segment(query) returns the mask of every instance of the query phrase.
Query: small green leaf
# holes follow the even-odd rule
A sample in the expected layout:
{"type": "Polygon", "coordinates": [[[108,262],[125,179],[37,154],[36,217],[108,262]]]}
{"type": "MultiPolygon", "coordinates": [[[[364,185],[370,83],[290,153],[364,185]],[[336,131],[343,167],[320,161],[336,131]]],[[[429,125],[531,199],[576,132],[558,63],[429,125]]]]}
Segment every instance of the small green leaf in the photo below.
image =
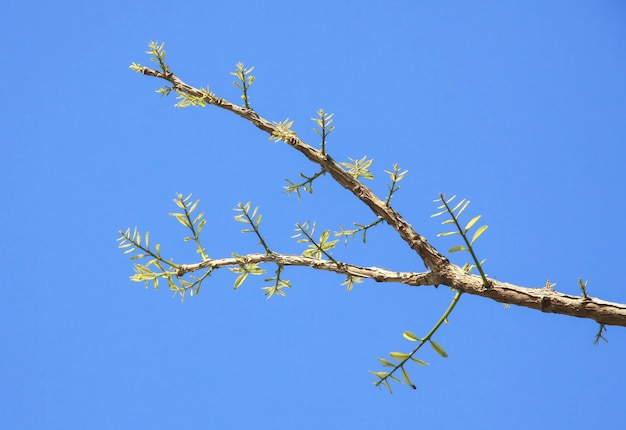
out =
{"type": "Polygon", "coordinates": [[[191,228],[191,225],[185,215],[186,214],[178,213],[171,213],[168,215],[175,217],[182,225],[186,227],[191,228]]]}
{"type": "Polygon", "coordinates": [[[389,374],[389,372],[377,371],[379,372],[369,371],[371,373],[375,376],[382,379],[387,377],[389,374]]]}
{"type": "Polygon", "coordinates": [[[406,339],[410,341],[417,341],[422,340],[419,338],[413,333],[409,331],[404,331],[403,336],[406,339]]]}
{"type": "Polygon", "coordinates": [[[249,273],[245,272],[240,275],[239,275],[235,281],[234,286],[235,291],[245,280],[247,278],[248,274],[249,273]]]}
{"type": "Polygon", "coordinates": [[[406,353],[396,352],[392,352],[389,354],[393,359],[400,360],[404,360],[408,358],[412,354],[406,353]]]}
{"type": "Polygon", "coordinates": [[[461,251],[466,251],[469,249],[464,246],[458,245],[456,245],[449,249],[449,253],[461,251]]]}
{"type": "Polygon", "coordinates": [[[436,342],[431,340],[430,342],[431,346],[435,352],[440,355],[440,356],[445,358],[449,356],[448,355],[441,345],[436,342]]]}
{"type": "Polygon", "coordinates": [[[330,231],[328,230],[324,230],[320,237],[320,244],[324,244],[328,239],[330,235],[330,231]]]}
{"type": "MultiPolygon", "coordinates": [[[[457,220],[458,219],[466,208],[467,208],[471,201],[463,199],[462,202],[464,203],[462,207],[458,212],[456,215],[457,220]]],[[[453,212],[457,209],[455,207],[455,209],[453,212]]],[[[456,206],[460,206],[460,204],[456,206]]]]}
{"type": "Polygon", "coordinates": [[[175,199],[173,200],[174,202],[179,208],[184,210],[185,206],[183,202],[182,201],[182,195],[178,195],[179,199],[175,199]]]}
{"type": "Polygon", "coordinates": [[[470,230],[473,226],[481,217],[481,215],[478,215],[469,221],[465,227],[464,232],[466,232],[470,230]]]}
{"type": "Polygon", "coordinates": [[[430,365],[426,362],[416,358],[412,357],[411,356],[411,360],[419,365],[424,366],[428,366],[430,365]]]}
{"type": "Polygon", "coordinates": [[[188,213],[191,214],[196,208],[199,203],[199,200],[200,199],[196,200],[188,210],[188,213]]]}
{"type": "Polygon", "coordinates": [[[197,224],[199,220],[201,220],[204,215],[204,213],[202,212],[193,220],[193,224],[197,224]]]}
{"type": "MultiPolygon", "coordinates": [[[[462,199],[452,210],[451,208],[451,212],[454,212],[462,206],[466,201],[466,199],[462,199]]],[[[458,219],[458,214],[457,217],[458,219]]]]}
{"type": "Polygon", "coordinates": [[[378,358],[378,360],[383,366],[390,367],[395,367],[395,365],[389,361],[383,358],[378,358]]]}
{"type": "Polygon", "coordinates": [[[446,203],[448,203],[448,204],[452,202],[456,197],[456,195],[454,195],[451,197],[447,200],[446,199],[446,203]]]}
{"type": "Polygon", "coordinates": [[[475,232],[471,241],[470,244],[471,245],[487,230],[488,226],[487,225],[483,225],[485,226],[482,226],[475,232]]]}
{"type": "Polygon", "coordinates": [[[438,237],[442,237],[456,234],[460,234],[459,233],[458,231],[451,231],[449,232],[441,233],[436,236],[438,237]]]}
{"type": "Polygon", "coordinates": [[[416,387],[411,381],[408,374],[403,367],[401,369],[404,381],[405,381],[407,385],[409,385],[412,389],[416,389],[416,387]]]}

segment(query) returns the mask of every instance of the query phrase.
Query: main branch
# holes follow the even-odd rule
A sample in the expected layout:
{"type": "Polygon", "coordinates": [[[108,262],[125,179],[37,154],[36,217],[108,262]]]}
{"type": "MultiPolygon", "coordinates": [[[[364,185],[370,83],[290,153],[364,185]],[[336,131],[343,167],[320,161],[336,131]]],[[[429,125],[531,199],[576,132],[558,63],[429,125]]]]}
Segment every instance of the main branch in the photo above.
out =
{"type": "MultiPolygon", "coordinates": [[[[489,298],[499,302],[531,308],[546,312],[591,319],[606,325],[626,326],[626,305],[608,302],[588,296],[576,296],[560,293],[550,288],[528,288],[488,279],[488,286],[480,277],[467,274],[459,267],[451,263],[419,234],[412,227],[399,213],[373,193],[370,189],[344,169],[325,152],[319,151],[295,136],[289,135],[281,139],[325,170],[342,186],[351,192],[375,214],[387,222],[420,257],[430,271],[425,273],[393,272],[384,269],[360,267],[318,259],[272,253],[266,254],[251,254],[243,257],[215,260],[207,260],[194,265],[184,265],[179,268],[180,275],[203,268],[239,265],[243,263],[272,262],[284,265],[308,266],[317,269],[333,271],[385,282],[399,282],[410,285],[444,285],[471,294],[489,298]]],[[[228,101],[188,85],[176,76],[165,66],[165,73],[142,66],[141,73],[169,81],[177,92],[230,111],[252,123],[271,136],[281,133],[276,125],[261,117],[252,109],[238,106],[228,101]]]]}

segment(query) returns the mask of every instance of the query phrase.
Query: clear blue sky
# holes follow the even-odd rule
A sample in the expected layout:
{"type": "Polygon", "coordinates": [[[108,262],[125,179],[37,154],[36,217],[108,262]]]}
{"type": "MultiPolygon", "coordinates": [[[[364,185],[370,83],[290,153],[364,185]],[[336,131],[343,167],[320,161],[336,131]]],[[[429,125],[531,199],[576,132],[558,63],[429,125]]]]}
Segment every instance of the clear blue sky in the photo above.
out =
{"type": "MultiPolygon", "coordinates": [[[[298,253],[302,250],[291,238],[294,223],[309,220],[328,230],[374,219],[360,203],[325,177],[302,202],[281,192],[286,179],[316,171],[303,157],[234,116],[214,108],[180,110],[154,92],[162,83],[129,70],[131,61],[150,64],[145,51],[150,40],[165,41],[171,70],[194,86],[210,86],[219,96],[238,101],[230,74],[238,60],[256,68],[250,101],[258,112],[273,122],[291,118],[300,137],[316,145],[311,118],[322,107],[336,116],[328,150],[337,159],[374,157],[372,189],[384,194],[387,170],[396,162],[410,171],[394,201],[397,209],[442,252],[456,243],[435,237],[442,227],[430,217],[439,191],[471,199],[470,214],[481,214],[489,229],[476,246],[491,277],[536,288],[550,279],[559,291],[578,294],[577,278],[588,279],[590,295],[626,303],[622,274],[626,120],[626,4],[620,1],[266,2],[166,1],[50,2],[4,0],[0,9],[2,105],[0,118],[4,193],[0,210],[3,274],[1,285],[0,427],[6,429],[180,429],[583,428],[616,428],[623,422],[626,331],[609,326],[607,344],[592,346],[596,323],[499,304],[466,295],[436,339],[450,354],[446,360],[427,350],[421,356],[431,367],[409,369],[418,390],[395,384],[393,395],[373,387],[369,370],[380,370],[376,358],[412,346],[401,337],[404,329],[425,335],[452,297],[450,290],[365,282],[347,294],[337,275],[290,268],[285,273],[294,285],[287,298],[265,299],[255,278],[233,292],[234,275],[223,269],[204,285],[200,295],[182,302],[165,288],[156,291],[128,281],[133,265],[116,247],[117,230],[136,225],[179,262],[193,262],[194,251],[180,241],[185,232],[170,216],[176,192],[195,194],[208,218],[204,239],[211,258],[261,251],[251,236],[241,236],[231,208],[250,199],[264,214],[263,228],[270,245],[279,252],[298,253]]],[[[420,271],[423,265],[388,226],[370,232],[367,246],[358,243],[335,250],[335,257],[357,264],[420,271]]]]}

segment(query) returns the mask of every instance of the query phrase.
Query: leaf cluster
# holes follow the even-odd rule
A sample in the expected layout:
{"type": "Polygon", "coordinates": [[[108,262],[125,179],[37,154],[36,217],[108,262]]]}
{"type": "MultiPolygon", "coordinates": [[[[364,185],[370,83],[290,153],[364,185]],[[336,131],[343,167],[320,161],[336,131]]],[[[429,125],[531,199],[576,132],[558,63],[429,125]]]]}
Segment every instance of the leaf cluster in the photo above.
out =
{"type": "Polygon", "coordinates": [[[244,108],[251,109],[249,102],[248,90],[256,78],[250,73],[254,70],[254,66],[246,69],[243,63],[239,62],[236,66],[236,71],[229,73],[234,76],[239,80],[233,82],[234,85],[243,91],[241,97],[244,101],[244,108]]]}
{"type": "MultiPolygon", "coordinates": [[[[134,263],[135,274],[129,278],[134,282],[143,282],[148,288],[150,280],[154,288],[158,290],[159,279],[165,279],[171,291],[176,294],[180,294],[183,299],[188,291],[192,295],[198,294],[203,280],[211,274],[212,269],[207,269],[201,277],[190,275],[191,281],[185,279],[179,273],[182,265],[174,263],[172,259],[169,260],[161,256],[161,249],[160,244],[156,244],[154,249],[150,249],[149,232],[146,233],[142,244],[142,237],[137,228],[132,231],[129,227],[126,231],[119,230],[118,246],[127,254],[137,251],[140,252],[130,257],[134,260],[149,259],[145,264],[134,263]]],[[[208,259],[206,252],[200,241],[200,235],[206,223],[204,213],[200,213],[192,218],[192,214],[197,208],[199,201],[191,202],[191,193],[186,197],[177,192],[174,202],[183,212],[169,214],[190,231],[192,235],[182,238],[186,242],[194,241],[196,248],[196,252],[201,256],[202,260],[208,259]]]]}
{"type": "Polygon", "coordinates": [[[474,216],[463,228],[460,223],[460,217],[470,204],[469,200],[463,199],[452,208],[450,205],[456,197],[455,195],[447,199],[441,193],[439,199],[433,201],[442,203],[436,208],[441,210],[430,217],[437,217],[447,213],[450,218],[443,221],[442,225],[453,225],[454,229],[450,231],[440,233],[436,236],[441,237],[460,234],[464,242],[464,245],[456,245],[450,248],[448,252],[450,253],[462,251],[466,251],[470,253],[474,264],[466,263],[463,267],[466,273],[470,273],[475,268],[477,268],[486,288],[489,288],[489,282],[483,270],[482,265],[486,260],[479,261],[472,246],[480,236],[487,230],[488,226],[484,225],[476,229],[471,240],[467,237],[469,232],[481,218],[481,215],[474,216]]]}
{"type": "Polygon", "coordinates": [[[186,197],[179,193],[177,193],[177,198],[172,201],[184,212],[180,213],[169,213],[169,215],[175,218],[181,224],[189,229],[192,235],[183,238],[183,241],[194,241],[196,245],[196,252],[200,255],[202,260],[206,260],[208,257],[205,250],[200,241],[200,234],[206,223],[203,211],[193,218],[191,216],[199,204],[199,199],[190,204],[191,194],[186,197]]]}
{"type": "Polygon", "coordinates": [[[385,367],[391,368],[387,371],[370,371],[377,379],[374,383],[375,386],[385,386],[391,393],[392,391],[390,380],[400,383],[406,383],[410,388],[417,389],[413,383],[406,368],[407,364],[412,362],[421,366],[429,366],[427,362],[415,357],[416,354],[427,342],[435,352],[443,358],[447,358],[448,354],[440,344],[432,339],[434,335],[443,323],[447,323],[448,317],[460,299],[462,292],[457,290],[449,306],[434,326],[425,336],[420,338],[410,331],[405,331],[402,337],[411,342],[417,342],[417,344],[409,353],[401,352],[389,352],[390,360],[383,358],[378,358],[379,363],[385,367]],[[399,370],[402,376],[402,380],[395,375],[399,370]]]}
{"type": "MultiPolygon", "coordinates": [[[[317,112],[318,117],[312,118],[310,119],[315,122],[319,128],[314,128],[313,131],[321,137],[321,152],[326,155],[327,136],[336,128],[332,124],[334,114],[325,112],[324,109],[319,109],[317,112]]],[[[286,193],[289,194],[295,192],[299,200],[301,199],[300,190],[305,191],[312,195],[313,191],[313,182],[318,178],[327,172],[322,166],[319,171],[310,176],[305,175],[304,173],[300,172],[299,176],[305,180],[302,182],[294,182],[286,178],[288,185],[284,187],[286,193]]],[[[290,124],[289,127],[294,124],[290,124]]]]}
{"type": "MultiPolygon", "coordinates": [[[[242,233],[252,233],[256,235],[259,240],[259,244],[262,246],[267,254],[271,254],[272,251],[263,237],[259,229],[262,218],[262,214],[258,214],[258,206],[251,211],[251,205],[248,201],[246,204],[239,203],[235,211],[239,213],[235,216],[235,220],[242,223],[248,224],[251,228],[246,228],[241,230],[242,233]]],[[[269,278],[265,278],[264,282],[271,282],[271,286],[262,287],[268,299],[277,294],[282,296],[286,296],[283,288],[291,288],[291,281],[281,278],[284,268],[283,264],[276,264],[275,276],[269,278]]],[[[240,272],[235,269],[229,269],[236,273],[242,273],[235,282],[235,289],[239,287],[247,277],[248,274],[260,275],[266,272],[259,268],[257,264],[248,265],[240,266],[240,272]]]]}
{"type": "Polygon", "coordinates": [[[201,277],[190,276],[191,281],[182,278],[179,274],[181,266],[172,260],[168,260],[162,257],[160,244],[155,244],[154,249],[150,249],[149,232],[146,233],[142,244],[142,236],[136,227],[131,231],[130,227],[126,231],[119,230],[118,247],[124,250],[125,255],[138,251],[138,253],[131,256],[131,260],[147,259],[146,264],[134,263],[134,268],[135,274],[130,277],[130,280],[134,282],[143,282],[148,289],[150,282],[156,290],[158,288],[160,279],[164,279],[167,283],[170,290],[176,294],[180,294],[183,300],[188,291],[192,295],[197,295],[203,280],[210,275],[211,270],[207,270],[201,277]]]}

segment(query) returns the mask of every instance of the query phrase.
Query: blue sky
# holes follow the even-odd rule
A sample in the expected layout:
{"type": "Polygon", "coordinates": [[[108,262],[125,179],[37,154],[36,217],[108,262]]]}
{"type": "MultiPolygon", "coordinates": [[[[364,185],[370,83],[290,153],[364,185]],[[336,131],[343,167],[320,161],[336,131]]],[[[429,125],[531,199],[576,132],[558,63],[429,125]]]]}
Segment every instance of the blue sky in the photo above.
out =
{"type": "MultiPolygon", "coordinates": [[[[372,189],[384,195],[387,171],[396,162],[409,172],[393,202],[398,211],[442,252],[456,243],[435,237],[443,228],[431,217],[439,191],[471,199],[469,214],[481,214],[489,229],[476,246],[490,277],[535,288],[551,280],[559,291],[577,294],[577,278],[588,279],[590,295],[626,303],[619,271],[623,241],[626,81],[626,6],[620,1],[357,2],[179,2],[41,2],[4,0],[0,20],[3,44],[1,137],[4,193],[0,215],[4,265],[0,334],[4,344],[0,370],[2,428],[124,429],[215,428],[232,429],[407,428],[606,428],[622,421],[626,331],[609,326],[607,344],[592,346],[596,323],[503,305],[466,294],[436,338],[450,354],[445,360],[425,350],[429,368],[408,368],[418,390],[395,384],[393,395],[373,387],[369,370],[381,370],[375,358],[411,348],[401,332],[427,333],[453,295],[448,289],[364,282],[347,294],[338,276],[294,267],[285,271],[293,286],[286,298],[264,299],[261,280],[251,279],[234,292],[234,274],[222,269],[205,283],[199,296],[181,301],[164,288],[157,291],[129,282],[133,264],[116,247],[117,230],[136,225],[178,262],[194,262],[193,249],[180,241],[186,232],[170,217],[176,192],[195,195],[208,219],[203,238],[211,258],[262,251],[252,237],[240,235],[232,207],[250,200],[264,215],[262,227],[273,249],[287,254],[303,251],[291,238],[295,222],[315,221],[326,230],[374,220],[353,196],[324,177],[301,202],[281,192],[286,179],[317,171],[299,153],[275,142],[241,119],[217,109],[175,109],[175,97],[161,98],[154,92],[162,83],[129,70],[132,61],[148,65],[147,42],[165,41],[168,64],[184,81],[236,102],[239,96],[229,73],[239,61],[256,68],[250,101],[259,114],[275,122],[293,118],[298,135],[315,146],[312,118],[320,107],[336,115],[328,150],[335,159],[374,157],[372,189]]],[[[419,271],[423,265],[388,226],[371,231],[365,246],[356,241],[335,251],[336,258],[356,264],[419,271]]],[[[465,256],[452,255],[462,265],[465,256]]]]}

